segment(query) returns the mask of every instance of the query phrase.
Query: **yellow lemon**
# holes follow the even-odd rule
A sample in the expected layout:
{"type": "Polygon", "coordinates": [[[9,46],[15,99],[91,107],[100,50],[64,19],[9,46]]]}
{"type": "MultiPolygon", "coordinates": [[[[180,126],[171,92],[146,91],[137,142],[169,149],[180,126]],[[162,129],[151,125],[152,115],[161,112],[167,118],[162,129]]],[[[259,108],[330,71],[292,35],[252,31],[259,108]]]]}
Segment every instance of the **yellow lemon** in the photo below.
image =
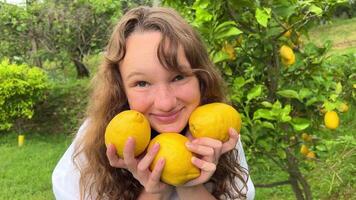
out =
{"type": "Polygon", "coordinates": [[[301,136],[303,140],[307,142],[311,142],[313,138],[312,137],[312,136],[306,133],[302,133],[302,136],[301,136]]]}
{"type": "Polygon", "coordinates": [[[222,50],[223,51],[228,54],[229,59],[232,60],[236,59],[236,55],[234,47],[230,44],[226,42],[223,47],[222,50]]]}
{"type": "Polygon", "coordinates": [[[315,159],[316,157],[315,153],[313,151],[309,151],[306,155],[307,158],[311,159],[315,159]]]}
{"type": "Polygon", "coordinates": [[[139,112],[132,110],[128,110],[119,113],[110,121],[106,128],[105,135],[105,145],[111,144],[109,143],[114,144],[117,150],[119,157],[123,158],[123,151],[126,141],[129,137],[133,137],[135,140],[135,151],[134,153],[136,157],[141,154],[145,150],[149,143],[151,135],[151,131],[149,123],[145,116],[139,112]]]}
{"type": "Polygon", "coordinates": [[[326,112],[326,113],[324,117],[324,121],[325,125],[328,129],[336,129],[339,125],[339,119],[338,114],[334,111],[330,111],[326,112]]]}
{"type": "Polygon", "coordinates": [[[340,112],[347,112],[349,109],[348,105],[346,103],[342,103],[338,109],[340,112]]]}
{"type": "Polygon", "coordinates": [[[291,35],[292,31],[291,30],[287,30],[283,35],[285,37],[289,38],[291,35]]]}
{"type": "Polygon", "coordinates": [[[289,66],[287,65],[291,65],[295,63],[295,55],[293,51],[290,47],[286,45],[282,45],[282,47],[280,49],[280,53],[281,59],[283,64],[289,66]]]}
{"type": "Polygon", "coordinates": [[[236,40],[236,44],[237,46],[241,46],[243,41],[243,36],[241,35],[239,35],[236,40]]]}
{"type": "Polygon", "coordinates": [[[161,179],[164,182],[171,185],[178,186],[183,184],[190,180],[191,180],[200,176],[200,171],[197,167],[193,165],[191,161],[193,154],[186,148],[185,144],[188,140],[188,138],[180,134],[176,133],[161,133],[152,139],[149,145],[148,150],[156,143],[160,143],[160,148],[153,161],[150,167],[152,171],[160,158],[165,158],[165,165],[162,172],[161,179]]]}
{"type": "Polygon", "coordinates": [[[306,145],[302,144],[304,145],[301,145],[300,152],[301,154],[306,155],[309,153],[309,149],[306,145]]]}
{"type": "Polygon", "coordinates": [[[224,142],[229,139],[229,135],[228,130],[232,127],[238,132],[240,132],[241,126],[241,117],[239,113],[231,106],[227,104],[223,103],[212,103],[203,105],[196,108],[192,113],[189,119],[189,128],[192,135],[197,138],[202,137],[208,137],[219,140],[224,142]]]}

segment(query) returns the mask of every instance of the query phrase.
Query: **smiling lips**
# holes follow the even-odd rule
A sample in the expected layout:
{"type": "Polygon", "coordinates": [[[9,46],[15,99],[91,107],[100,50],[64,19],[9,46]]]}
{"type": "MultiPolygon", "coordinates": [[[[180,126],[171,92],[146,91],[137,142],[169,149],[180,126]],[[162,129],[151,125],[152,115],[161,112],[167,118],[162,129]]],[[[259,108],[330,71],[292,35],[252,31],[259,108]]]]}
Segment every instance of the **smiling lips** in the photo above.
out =
{"type": "Polygon", "coordinates": [[[168,113],[156,114],[151,114],[151,115],[153,118],[161,123],[167,124],[170,123],[175,122],[181,112],[182,109],[179,109],[179,110],[172,112],[168,113]]]}

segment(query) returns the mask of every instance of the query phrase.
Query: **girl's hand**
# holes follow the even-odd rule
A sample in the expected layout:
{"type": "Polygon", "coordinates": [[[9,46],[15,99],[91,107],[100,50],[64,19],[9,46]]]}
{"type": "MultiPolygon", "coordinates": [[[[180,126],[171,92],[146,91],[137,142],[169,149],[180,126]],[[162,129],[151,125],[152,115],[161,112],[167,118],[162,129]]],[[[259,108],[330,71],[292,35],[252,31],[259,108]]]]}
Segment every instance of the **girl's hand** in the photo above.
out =
{"type": "Polygon", "coordinates": [[[124,168],[130,171],[135,178],[144,186],[146,192],[156,194],[161,193],[165,195],[171,192],[172,188],[168,185],[160,181],[161,174],[165,163],[164,159],[159,160],[155,166],[152,172],[148,169],[159,149],[159,143],[155,144],[144,156],[139,158],[135,158],[134,153],[135,144],[135,140],[130,137],[126,142],[125,147],[123,153],[124,159],[118,157],[117,155],[115,146],[112,144],[108,145],[107,148],[106,154],[110,163],[112,167],[120,168],[124,168]]]}
{"type": "Polygon", "coordinates": [[[224,143],[218,140],[210,138],[204,137],[195,139],[188,135],[188,138],[192,139],[192,141],[186,143],[187,149],[194,153],[198,155],[192,158],[192,163],[202,171],[199,177],[186,183],[184,186],[192,186],[204,183],[208,181],[214,173],[219,159],[221,155],[235,148],[238,141],[239,135],[233,128],[229,128],[229,133],[230,137],[229,140],[224,143]]]}

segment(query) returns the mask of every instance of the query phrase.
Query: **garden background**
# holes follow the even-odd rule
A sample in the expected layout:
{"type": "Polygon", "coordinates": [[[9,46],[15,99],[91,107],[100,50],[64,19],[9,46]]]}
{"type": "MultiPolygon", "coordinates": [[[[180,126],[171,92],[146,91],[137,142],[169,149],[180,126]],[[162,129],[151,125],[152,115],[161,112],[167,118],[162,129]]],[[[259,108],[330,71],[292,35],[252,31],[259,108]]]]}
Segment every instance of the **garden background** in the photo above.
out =
{"type": "Polygon", "coordinates": [[[225,1],[199,0],[125,0],[119,1],[109,0],[43,1],[29,0],[16,4],[3,0],[0,4],[0,199],[54,199],[51,188],[51,172],[66,149],[84,118],[90,82],[100,62],[108,35],[116,21],[130,8],[140,5],[163,5],[175,8],[200,32],[214,62],[221,72],[228,85],[230,101],[242,115],[243,125],[241,135],[249,165],[251,177],[256,187],[256,199],[356,199],[356,157],[356,122],[353,114],[356,110],[356,2],[352,0],[310,0],[306,1],[288,0],[264,1],[233,0],[225,1]],[[19,146],[19,135],[25,135],[24,145],[19,146]]]}

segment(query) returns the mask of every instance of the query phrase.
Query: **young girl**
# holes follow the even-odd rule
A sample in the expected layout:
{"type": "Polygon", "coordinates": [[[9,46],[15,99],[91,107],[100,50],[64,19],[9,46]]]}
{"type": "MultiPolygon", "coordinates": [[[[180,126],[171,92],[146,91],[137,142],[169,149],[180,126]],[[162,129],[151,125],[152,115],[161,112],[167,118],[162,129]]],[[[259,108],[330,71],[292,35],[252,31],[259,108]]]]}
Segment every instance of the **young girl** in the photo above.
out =
{"type": "Polygon", "coordinates": [[[127,12],[118,23],[114,29],[106,49],[104,59],[93,82],[94,87],[88,108],[87,118],[70,146],[55,168],[52,178],[54,193],[57,199],[118,199],[122,200],[145,199],[254,199],[254,188],[248,170],[246,161],[238,133],[232,127],[229,131],[230,139],[224,143],[214,139],[204,138],[195,139],[191,137],[187,127],[189,117],[193,110],[200,105],[215,102],[226,102],[221,75],[217,73],[199,36],[189,24],[174,10],[167,8],[160,8],[138,7],[127,12]],[[152,138],[156,135],[163,132],[177,132],[187,136],[195,142],[186,143],[187,149],[199,156],[191,162],[201,170],[201,175],[182,186],[175,187],[161,182],[160,177],[164,165],[164,161],[156,165],[153,171],[149,171],[149,166],[159,149],[159,145],[137,158],[133,156],[135,141],[130,138],[126,143],[124,154],[124,159],[119,158],[113,145],[106,146],[104,142],[105,129],[110,120],[117,114],[128,109],[139,111],[146,116],[150,123],[152,130],[152,138]]]}

